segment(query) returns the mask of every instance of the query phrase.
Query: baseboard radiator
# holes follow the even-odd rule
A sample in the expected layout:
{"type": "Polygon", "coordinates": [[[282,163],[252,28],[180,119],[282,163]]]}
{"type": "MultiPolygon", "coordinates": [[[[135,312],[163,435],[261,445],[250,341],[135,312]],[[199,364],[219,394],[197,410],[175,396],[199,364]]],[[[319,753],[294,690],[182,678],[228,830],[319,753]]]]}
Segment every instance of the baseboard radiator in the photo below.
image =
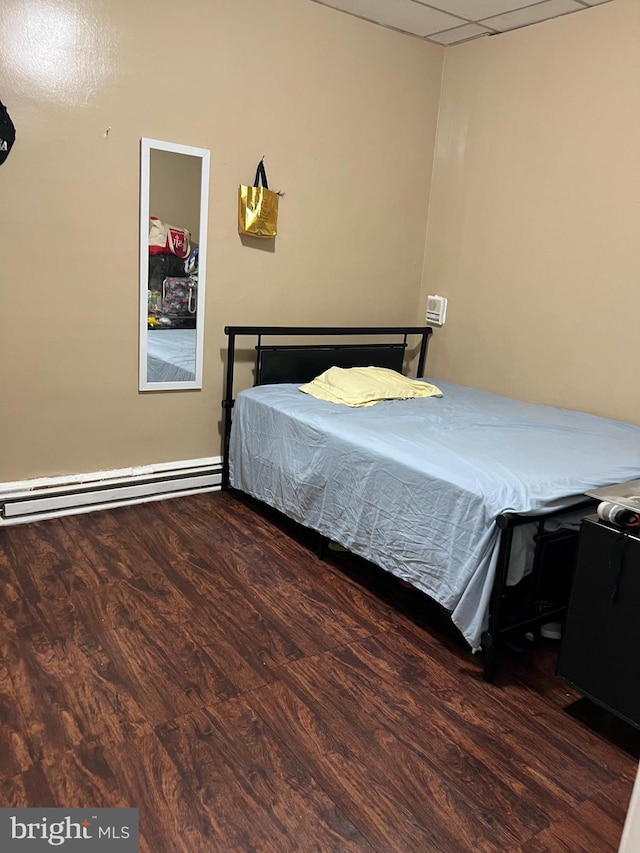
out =
{"type": "Polygon", "coordinates": [[[0,526],[27,522],[145,502],[220,490],[222,474],[222,461],[220,457],[199,459],[76,475],[47,478],[0,484],[0,526]]]}

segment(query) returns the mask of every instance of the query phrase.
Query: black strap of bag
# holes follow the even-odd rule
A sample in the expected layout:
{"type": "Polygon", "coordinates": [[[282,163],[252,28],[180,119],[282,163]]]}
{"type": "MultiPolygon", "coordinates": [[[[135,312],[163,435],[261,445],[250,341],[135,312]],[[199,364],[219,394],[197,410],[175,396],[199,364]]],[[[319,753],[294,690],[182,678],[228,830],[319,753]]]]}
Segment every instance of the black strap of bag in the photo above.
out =
{"type": "Polygon", "coordinates": [[[256,173],[254,181],[254,187],[258,187],[261,180],[263,188],[268,189],[268,186],[266,172],[263,162],[264,158],[262,158],[257,167],[256,173]]]}

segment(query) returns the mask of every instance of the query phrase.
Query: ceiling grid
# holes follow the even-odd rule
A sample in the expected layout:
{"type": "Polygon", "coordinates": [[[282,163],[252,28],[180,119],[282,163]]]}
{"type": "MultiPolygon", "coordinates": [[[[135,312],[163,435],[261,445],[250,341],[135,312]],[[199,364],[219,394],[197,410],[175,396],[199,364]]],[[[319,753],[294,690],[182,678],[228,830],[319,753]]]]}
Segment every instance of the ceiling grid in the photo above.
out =
{"type": "Polygon", "coordinates": [[[447,46],[516,29],[589,8],[612,0],[313,0],[322,5],[328,6],[362,19],[436,43],[447,46]]]}

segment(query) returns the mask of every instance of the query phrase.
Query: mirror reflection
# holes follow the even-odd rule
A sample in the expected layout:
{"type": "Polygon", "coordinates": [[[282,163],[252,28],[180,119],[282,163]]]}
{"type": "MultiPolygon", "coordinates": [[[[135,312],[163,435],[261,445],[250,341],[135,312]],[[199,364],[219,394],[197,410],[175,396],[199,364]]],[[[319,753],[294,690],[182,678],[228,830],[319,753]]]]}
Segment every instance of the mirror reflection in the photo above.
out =
{"type": "Polygon", "coordinates": [[[143,140],[142,151],[141,242],[141,269],[140,390],[202,388],[202,362],[204,287],[204,271],[209,151],[152,140],[143,140]]]}

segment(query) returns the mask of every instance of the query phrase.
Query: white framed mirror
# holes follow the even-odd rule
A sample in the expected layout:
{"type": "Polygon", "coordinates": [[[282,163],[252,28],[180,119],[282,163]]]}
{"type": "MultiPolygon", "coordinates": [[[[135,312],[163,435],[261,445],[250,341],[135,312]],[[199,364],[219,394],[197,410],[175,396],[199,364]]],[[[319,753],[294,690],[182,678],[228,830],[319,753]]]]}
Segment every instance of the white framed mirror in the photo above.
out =
{"type": "Polygon", "coordinates": [[[141,141],[140,228],[140,316],[139,387],[140,391],[202,389],[207,220],[210,150],[146,138],[141,141]]]}

